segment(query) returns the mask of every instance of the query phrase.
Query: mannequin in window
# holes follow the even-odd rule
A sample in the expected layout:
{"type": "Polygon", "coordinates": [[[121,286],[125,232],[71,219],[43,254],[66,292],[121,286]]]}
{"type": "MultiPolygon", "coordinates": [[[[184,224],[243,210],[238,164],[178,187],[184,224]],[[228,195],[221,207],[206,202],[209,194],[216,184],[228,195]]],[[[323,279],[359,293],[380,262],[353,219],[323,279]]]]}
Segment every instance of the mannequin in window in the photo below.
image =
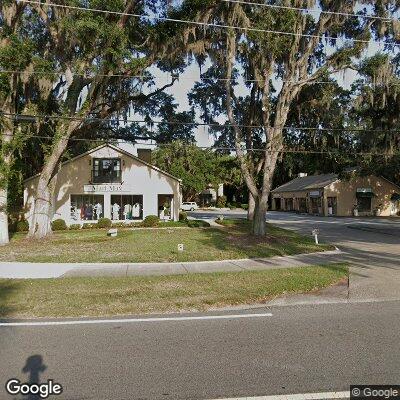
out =
{"type": "Polygon", "coordinates": [[[70,215],[71,215],[71,219],[73,220],[77,220],[77,210],[76,206],[71,206],[70,215]]]}
{"type": "Polygon", "coordinates": [[[130,220],[132,217],[132,206],[129,204],[125,204],[124,206],[124,210],[123,215],[124,213],[124,219],[126,220],[130,220]]]}
{"type": "Polygon", "coordinates": [[[166,219],[165,218],[165,208],[164,206],[160,206],[159,209],[159,218],[162,220],[166,219]]]}
{"type": "Polygon", "coordinates": [[[100,204],[99,202],[95,204],[94,208],[93,208],[95,212],[96,218],[98,220],[100,219],[103,211],[102,208],[102,204],[100,204]]]}
{"type": "Polygon", "coordinates": [[[133,207],[132,208],[132,218],[140,218],[140,205],[139,203],[135,203],[133,207]]]}
{"type": "Polygon", "coordinates": [[[112,207],[112,218],[114,221],[119,220],[119,216],[120,206],[119,207],[118,203],[114,203],[112,207]]]}
{"type": "Polygon", "coordinates": [[[88,204],[84,204],[81,209],[81,218],[82,220],[86,220],[87,218],[86,219],[87,215],[87,210],[88,204]]]}
{"type": "Polygon", "coordinates": [[[82,220],[82,208],[80,207],[75,207],[75,220],[82,220]]]}
{"type": "Polygon", "coordinates": [[[92,204],[88,204],[86,210],[85,216],[87,220],[93,220],[93,206],[92,204]]]}

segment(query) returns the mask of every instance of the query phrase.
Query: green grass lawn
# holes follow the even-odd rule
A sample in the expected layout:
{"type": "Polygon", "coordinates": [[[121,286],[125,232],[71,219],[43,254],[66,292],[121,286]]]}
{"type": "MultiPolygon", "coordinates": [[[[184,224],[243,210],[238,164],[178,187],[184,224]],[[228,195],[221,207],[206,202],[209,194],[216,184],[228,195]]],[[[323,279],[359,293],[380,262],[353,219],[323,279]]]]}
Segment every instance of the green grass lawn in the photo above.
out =
{"type": "Polygon", "coordinates": [[[0,248],[0,261],[51,262],[166,262],[199,261],[230,259],[269,257],[277,255],[289,255],[326,250],[332,248],[327,245],[316,246],[312,238],[302,236],[292,231],[285,230],[268,224],[268,235],[262,238],[255,237],[249,234],[249,224],[245,221],[230,222],[229,226],[217,228],[196,228],[144,229],[120,229],[117,238],[107,237],[105,230],[96,230],[60,231],[54,233],[51,237],[39,241],[26,239],[25,235],[17,234],[12,237],[10,244],[0,248]],[[184,252],[179,253],[176,246],[180,243],[184,243],[184,252]]]}
{"type": "Polygon", "coordinates": [[[225,273],[193,274],[176,276],[105,278],[69,278],[38,280],[0,280],[0,317],[64,317],[97,316],[167,312],[206,310],[212,307],[220,307],[233,305],[259,303],[286,293],[300,293],[312,291],[326,287],[346,279],[348,275],[348,267],[344,265],[332,265],[270,270],[225,273]]]}

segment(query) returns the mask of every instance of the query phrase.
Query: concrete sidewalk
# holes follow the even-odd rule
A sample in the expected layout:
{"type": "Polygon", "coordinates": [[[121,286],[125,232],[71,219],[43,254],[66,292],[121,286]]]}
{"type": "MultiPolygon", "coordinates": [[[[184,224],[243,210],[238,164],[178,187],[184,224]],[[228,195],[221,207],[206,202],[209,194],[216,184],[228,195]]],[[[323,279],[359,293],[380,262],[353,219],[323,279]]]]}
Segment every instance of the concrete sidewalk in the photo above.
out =
{"type": "Polygon", "coordinates": [[[37,279],[67,277],[131,276],[172,275],[195,273],[226,272],[235,272],[247,270],[259,270],[283,268],[291,268],[314,265],[324,265],[332,263],[344,262],[343,253],[339,250],[329,251],[291,256],[264,258],[266,259],[243,259],[219,261],[168,263],[126,263],[114,264],[108,263],[94,264],[42,263],[0,262],[0,278],[23,279],[37,279]]]}

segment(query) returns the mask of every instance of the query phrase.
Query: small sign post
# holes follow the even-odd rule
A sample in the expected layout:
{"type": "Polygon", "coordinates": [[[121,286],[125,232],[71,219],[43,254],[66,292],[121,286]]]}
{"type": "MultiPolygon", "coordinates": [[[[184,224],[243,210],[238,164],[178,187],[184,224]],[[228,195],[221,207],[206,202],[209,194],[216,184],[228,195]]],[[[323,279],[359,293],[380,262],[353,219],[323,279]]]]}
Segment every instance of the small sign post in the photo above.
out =
{"type": "Polygon", "coordinates": [[[178,244],[178,252],[183,252],[184,250],[184,244],[178,244]]]}
{"type": "Polygon", "coordinates": [[[318,238],[319,230],[320,229],[316,228],[312,230],[312,235],[313,235],[315,239],[315,243],[318,245],[319,243],[318,238]]]}

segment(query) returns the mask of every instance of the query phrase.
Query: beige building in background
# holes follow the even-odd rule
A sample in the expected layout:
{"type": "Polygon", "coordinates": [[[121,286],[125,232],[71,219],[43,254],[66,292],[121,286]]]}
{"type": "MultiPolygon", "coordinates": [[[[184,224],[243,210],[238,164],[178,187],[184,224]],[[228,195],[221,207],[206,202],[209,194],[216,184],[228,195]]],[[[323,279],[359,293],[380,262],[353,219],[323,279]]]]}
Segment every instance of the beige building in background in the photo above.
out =
{"type": "Polygon", "coordinates": [[[272,191],[272,210],[292,211],[325,216],[351,216],[355,215],[364,216],[378,215],[383,216],[394,216],[400,214],[400,187],[384,178],[375,176],[358,176],[353,173],[348,175],[347,179],[339,179],[338,175],[334,174],[315,175],[309,176],[302,174],[297,178],[277,188],[272,191]]]}
{"type": "MultiPolygon", "coordinates": [[[[156,215],[165,220],[178,220],[181,201],[181,180],[165,172],[150,164],[148,152],[144,152],[142,159],[116,146],[105,144],[89,151],[63,163],[55,179],[55,194],[52,204],[53,220],[60,218],[65,220],[68,225],[75,224],[92,223],[103,217],[118,221],[129,221],[142,220],[149,215],[156,215]]],[[[25,217],[29,223],[32,218],[32,211],[39,175],[24,180],[24,193],[25,217]]]]}

